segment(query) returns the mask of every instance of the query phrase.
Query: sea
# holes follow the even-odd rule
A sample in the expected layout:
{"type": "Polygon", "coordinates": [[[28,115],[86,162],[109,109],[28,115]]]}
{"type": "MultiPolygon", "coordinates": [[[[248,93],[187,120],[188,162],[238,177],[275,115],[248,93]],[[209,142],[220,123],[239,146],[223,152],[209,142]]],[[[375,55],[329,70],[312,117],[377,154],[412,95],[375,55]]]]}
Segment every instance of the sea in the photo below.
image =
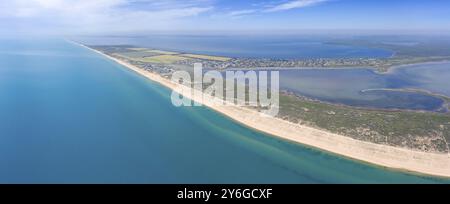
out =
{"type": "Polygon", "coordinates": [[[9,38],[0,40],[0,183],[213,183],[439,183],[450,183],[447,179],[396,171],[352,160],[313,148],[276,138],[245,127],[205,107],[174,107],[170,100],[170,90],[137,74],[94,52],[62,39],[9,38]]]}

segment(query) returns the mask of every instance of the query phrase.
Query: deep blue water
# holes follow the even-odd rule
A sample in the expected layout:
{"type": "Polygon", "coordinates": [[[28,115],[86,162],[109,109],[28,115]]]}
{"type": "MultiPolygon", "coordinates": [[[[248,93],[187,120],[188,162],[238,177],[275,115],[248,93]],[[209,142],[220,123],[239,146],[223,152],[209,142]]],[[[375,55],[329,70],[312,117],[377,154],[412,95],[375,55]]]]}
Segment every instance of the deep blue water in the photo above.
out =
{"type": "Polygon", "coordinates": [[[391,73],[380,74],[368,69],[320,70],[316,69],[296,70],[280,70],[280,88],[292,91],[299,94],[330,102],[362,107],[389,108],[424,110],[434,111],[439,109],[442,105],[444,101],[439,98],[425,94],[408,92],[375,90],[378,89],[395,89],[410,88],[421,89],[448,96],[450,96],[450,65],[447,61],[442,63],[435,63],[412,65],[394,69],[391,73]],[[373,91],[363,92],[368,89],[376,89],[373,91]]]}
{"type": "Polygon", "coordinates": [[[119,65],[93,52],[61,40],[27,40],[7,39],[0,41],[0,183],[441,183],[450,181],[401,173],[367,165],[262,134],[242,126],[204,107],[186,108],[175,108],[170,101],[170,91],[119,65]]]}
{"type": "Polygon", "coordinates": [[[392,56],[393,52],[382,49],[353,46],[327,44],[326,41],[331,39],[327,37],[297,36],[276,35],[274,36],[258,35],[218,35],[214,36],[203,35],[199,36],[193,35],[153,35],[142,37],[77,37],[76,40],[89,44],[104,45],[110,45],[114,44],[119,45],[131,45],[184,52],[225,56],[234,57],[261,58],[290,59],[321,58],[363,58],[367,57],[380,58],[384,58],[392,56]]]}

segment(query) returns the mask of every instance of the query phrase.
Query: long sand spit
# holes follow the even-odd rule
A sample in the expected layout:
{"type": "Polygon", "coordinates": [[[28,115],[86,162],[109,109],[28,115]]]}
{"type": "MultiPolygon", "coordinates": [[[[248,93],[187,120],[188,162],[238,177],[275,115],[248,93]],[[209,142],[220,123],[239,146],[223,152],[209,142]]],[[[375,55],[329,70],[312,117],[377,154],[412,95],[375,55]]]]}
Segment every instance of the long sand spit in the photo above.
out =
{"type": "MultiPolygon", "coordinates": [[[[363,141],[306,126],[293,123],[278,118],[265,116],[255,110],[230,104],[224,105],[217,105],[217,99],[212,98],[201,98],[209,96],[202,96],[199,90],[190,89],[186,87],[184,90],[190,90],[193,94],[186,92],[182,92],[183,96],[187,97],[208,107],[244,125],[259,131],[284,139],[327,151],[336,154],[353,159],[397,170],[443,177],[450,177],[450,154],[446,154],[423,152],[397,147],[372,143],[363,141]]],[[[99,54],[135,72],[172,90],[180,90],[179,85],[166,78],[154,73],[149,72],[121,60],[112,57],[101,52],[80,44],[77,44],[83,47],[99,54]]]]}

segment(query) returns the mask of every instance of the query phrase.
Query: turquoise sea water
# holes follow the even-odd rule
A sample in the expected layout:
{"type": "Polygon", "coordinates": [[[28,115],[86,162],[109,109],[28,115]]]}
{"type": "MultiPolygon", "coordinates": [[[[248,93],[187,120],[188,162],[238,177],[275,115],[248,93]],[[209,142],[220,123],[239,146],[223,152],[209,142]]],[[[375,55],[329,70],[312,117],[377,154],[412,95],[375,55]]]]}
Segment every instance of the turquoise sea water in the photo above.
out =
{"type": "Polygon", "coordinates": [[[412,175],[388,170],[356,162],[320,151],[274,138],[254,131],[236,123],[204,107],[186,108],[176,108],[171,104],[169,90],[101,56],[83,48],[61,40],[30,40],[4,39],[0,42],[0,183],[449,183],[449,180],[412,175]]]}

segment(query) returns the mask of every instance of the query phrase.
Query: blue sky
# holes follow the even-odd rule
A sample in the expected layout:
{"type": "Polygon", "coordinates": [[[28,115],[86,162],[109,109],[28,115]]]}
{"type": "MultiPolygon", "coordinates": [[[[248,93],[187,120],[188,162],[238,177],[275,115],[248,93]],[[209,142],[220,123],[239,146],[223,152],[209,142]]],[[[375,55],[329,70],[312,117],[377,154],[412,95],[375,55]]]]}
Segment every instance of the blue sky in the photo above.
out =
{"type": "Polygon", "coordinates": [[[391,30],[432,31],[450,31],[450,1],[446,0],[10,0],[0,2],[0,34],[11,33],[83,34],[102,34],[141,33],[163,31],[209,31],[213,30],[224,31],[282,31],[289,30],[296,31],[319,30],[391,30]]]}

